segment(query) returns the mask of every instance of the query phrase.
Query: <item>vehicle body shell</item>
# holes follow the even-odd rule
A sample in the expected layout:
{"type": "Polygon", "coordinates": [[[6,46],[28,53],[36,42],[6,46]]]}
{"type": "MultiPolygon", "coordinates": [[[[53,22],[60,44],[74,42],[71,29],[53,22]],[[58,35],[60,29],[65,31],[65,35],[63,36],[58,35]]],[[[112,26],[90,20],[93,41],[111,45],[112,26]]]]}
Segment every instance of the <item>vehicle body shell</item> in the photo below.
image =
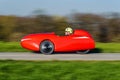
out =
{"type": "Polygon", "coordinates": [[[54,33],[55,32],[49,33],[42,33],[34,34],[30,34],[26,36],[21,39],[21,46],[26,49],[34,51],[40,51],[40,46],[41,42],[46,41],[44,40],[48,40],[51,41],[54,45],[54,52],[66,52],[75,51],[93,49],[95,48],[95,43],[93,39],[90,34],[86,31],[82,30],[75,30],[74,33],[68,36],[59,36],[54,33]]]}

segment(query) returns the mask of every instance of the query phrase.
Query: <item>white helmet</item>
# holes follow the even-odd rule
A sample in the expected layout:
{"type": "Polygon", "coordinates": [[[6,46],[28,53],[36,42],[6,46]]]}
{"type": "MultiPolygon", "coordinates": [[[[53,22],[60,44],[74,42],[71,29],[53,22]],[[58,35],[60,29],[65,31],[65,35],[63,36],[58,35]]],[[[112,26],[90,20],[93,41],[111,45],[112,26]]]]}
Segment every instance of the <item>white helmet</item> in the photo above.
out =
{"type": "Polygon", "coordinates": [[[73,29],[69,27],[68,26],[65,30],[65,31],[70,33],[71,35],[73,33],[73,29]]]}

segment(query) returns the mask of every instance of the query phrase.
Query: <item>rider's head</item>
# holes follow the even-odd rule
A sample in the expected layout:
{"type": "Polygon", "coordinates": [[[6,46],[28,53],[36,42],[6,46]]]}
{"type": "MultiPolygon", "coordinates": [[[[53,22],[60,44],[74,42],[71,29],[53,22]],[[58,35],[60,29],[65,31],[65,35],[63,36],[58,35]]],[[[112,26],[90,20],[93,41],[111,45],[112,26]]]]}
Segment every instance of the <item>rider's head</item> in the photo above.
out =
{"type": "Polygon", "coordinates": [[[65,30],[65,35],[71,35],[73,33],[73,29],[69,27],[68,26],[65,30]]]}

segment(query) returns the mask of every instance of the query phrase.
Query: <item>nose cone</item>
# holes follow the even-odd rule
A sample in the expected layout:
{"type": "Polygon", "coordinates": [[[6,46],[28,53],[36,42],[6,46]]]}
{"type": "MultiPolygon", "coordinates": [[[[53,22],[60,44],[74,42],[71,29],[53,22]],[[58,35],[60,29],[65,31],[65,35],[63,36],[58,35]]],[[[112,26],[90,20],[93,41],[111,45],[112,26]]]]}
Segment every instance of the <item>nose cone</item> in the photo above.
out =
{"type": "Polygon", "coordinates": [[[26,49],[34,51],[39,51],[39,45],[38,45],[30,38],[24,38],[22,39],[21,40],[21,46],[26,49]]]}
{"type": "Polygon", "coordinates": [[[29,38],[25,38],[21,39],[21,45],[22,47],[27,49],[29,46],[28,46],[30,43],[31,39],[29,38]]]}

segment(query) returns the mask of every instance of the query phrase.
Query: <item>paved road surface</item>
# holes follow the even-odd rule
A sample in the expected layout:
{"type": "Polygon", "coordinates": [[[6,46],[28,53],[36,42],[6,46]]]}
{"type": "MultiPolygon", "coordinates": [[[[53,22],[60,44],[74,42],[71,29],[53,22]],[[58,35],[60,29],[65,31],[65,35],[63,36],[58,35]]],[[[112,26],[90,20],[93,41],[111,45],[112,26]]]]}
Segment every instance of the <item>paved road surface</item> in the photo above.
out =
{"type": "Polygon", "coordinates": [[[98,53],[86,54],[77,54],[73,53],[72,55],[72,53],[68,54],[69,53],[65,54],[66,53],[62,54],[62,53],[50,55],[39,54],[31,53],[27,53],[19,52],[15,53],[11,52],[4,52],[6,53],[2,52],[0,54],[0,59],[3,60],[8,59],[12,60],[10,59],[15,60],[120,60],[120,53],[104,53],[106,54],[102,53],[98,53]]]}

